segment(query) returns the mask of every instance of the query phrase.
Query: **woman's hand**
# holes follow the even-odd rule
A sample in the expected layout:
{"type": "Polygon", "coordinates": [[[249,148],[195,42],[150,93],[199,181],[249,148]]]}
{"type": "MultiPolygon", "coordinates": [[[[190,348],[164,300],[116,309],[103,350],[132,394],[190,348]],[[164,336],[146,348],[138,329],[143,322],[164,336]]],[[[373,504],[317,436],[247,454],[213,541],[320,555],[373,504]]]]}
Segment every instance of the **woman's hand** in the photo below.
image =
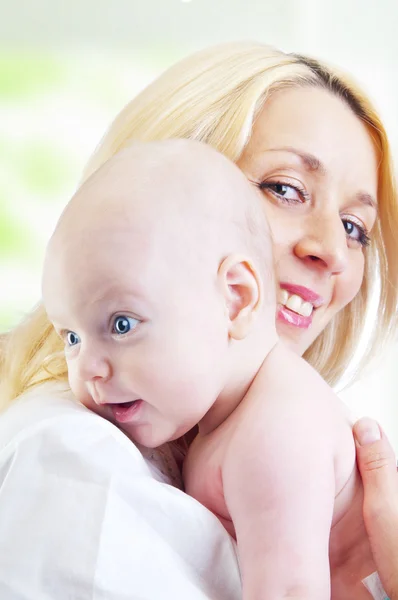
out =
{"type": "Polygon", "coordinates": [[[357,448],[357,463],[363,481],[364,491],[364,500],[363,515],[371,546],[378,572],[383,585],[391,600],[398,600],[398,479],[395,453],[384,432],[374,420],[367,418],[362,418],[354,426],[353,430],[357,448]]]}

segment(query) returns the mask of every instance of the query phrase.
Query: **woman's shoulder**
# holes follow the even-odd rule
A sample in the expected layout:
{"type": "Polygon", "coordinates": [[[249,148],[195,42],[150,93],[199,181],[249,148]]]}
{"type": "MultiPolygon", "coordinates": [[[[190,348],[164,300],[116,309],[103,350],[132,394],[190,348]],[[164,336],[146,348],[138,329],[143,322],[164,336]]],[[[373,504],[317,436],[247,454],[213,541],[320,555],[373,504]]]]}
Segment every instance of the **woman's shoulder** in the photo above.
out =
{"type": "Polygon", "coordinates": [[[150,600],[157,598],[189,598],[197,600],[240,598],[240,585],[234,544],[216,518],[194,500],[176,488],[161,482],[152,471],[148,461],[127,437],[111,423],[76,404],[66,388],[53,384],[38,387],[16,401],[0,417],[0,550],[0,581],[7,581],[7,589],[0,588],[0,597],[19,598],[21,580],[31,591],[30,597],[45,597],[50,589],[51,595],[61,600],[72,597],[87,598],[101,597],[126,598],[132,594],[150,600]]]}
{"type": "Polygon", "coordinates": [[[130,475],[138,471],[145,472],[162,483],[169,483],[181,489],[182,485],[181,474],[171,451],[166,445],[159,449],[149,450],[135,446],[116,426],[95,414],[76,402],[66,384],[52,382],[37,386],[13,402],[0,416],[0,463],[17,450],[40,446],[46,447],[46,452],[61,453],[66,455],[84,453],[84,461],[102,465],[100,469],[111,468],[113,473],[127,469],[130,475]],[[97,452],[92,454],[91,449],[97,447],[97,452]],[[105,452],[107,459],[103,458],[105,452]]]}
{"type": "Polygon", "coordinates": [[[11,444],[19,443],[43,430],[54,428],[61,421],[64,428],[68,429],[67,424],[88,427],[93,431],[105,430],[108,434],[114,430],[113,435],[119,438],[120,443],[124,435],[116,428],[75,401],[67,385],[59,382],[50,382],[36,386],[12,402],[0,415],[0,452],[11,444]]]}
{"type": "Polygon", "coordinates": [[[85,463],[103,471],[110,470],[116,472],[127,468],[130,474],[134,469],[148,474],[148,465],[140,452],[124,434],[113,425],[76,402],[66,384],[52,382],[36,386],[12,403],[0,416],[0,465],[18,452],[19,458],[37,453],[43,461],[53,461],[59,464],[62,456],[63,465],[78,455],[80,467],[85,463]]]}
{"type": "Polygon", "coordinates": [[[10,403],[5,410],[0,413],[0,449],[3,448],[18,435],[28,435],[36,429],[47,425],[58,418],[79,415],[83,415],[86,411],[83,407],[74,402],[70,392],[65,384],[54,382],[37,385],[10,403]]]}

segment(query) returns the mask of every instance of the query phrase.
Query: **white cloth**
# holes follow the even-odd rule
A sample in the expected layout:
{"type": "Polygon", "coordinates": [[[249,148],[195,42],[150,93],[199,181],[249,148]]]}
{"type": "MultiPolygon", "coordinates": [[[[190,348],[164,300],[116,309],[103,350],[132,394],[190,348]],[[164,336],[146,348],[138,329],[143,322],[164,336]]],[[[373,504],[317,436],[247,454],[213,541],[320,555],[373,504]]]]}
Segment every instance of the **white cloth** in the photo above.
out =
{"type": "Polygon", "coordinates": [[[389,600],[389,599],[382,585],[381,581],[377,572],[374,572],[362,581],[366,588],[371,594],[374,600],[389,600]]]}
{"type": "Polygon", "coordinates": [[[0,417],[0,599],[5,600],[236,600],[242,596],[236,554],[236,546],[214,515],[180,490],[162,482],[134,445],[116,427],[73,402],[68,393],[59,386],[47,384],[39,387],[15,402],[0,417]]]}

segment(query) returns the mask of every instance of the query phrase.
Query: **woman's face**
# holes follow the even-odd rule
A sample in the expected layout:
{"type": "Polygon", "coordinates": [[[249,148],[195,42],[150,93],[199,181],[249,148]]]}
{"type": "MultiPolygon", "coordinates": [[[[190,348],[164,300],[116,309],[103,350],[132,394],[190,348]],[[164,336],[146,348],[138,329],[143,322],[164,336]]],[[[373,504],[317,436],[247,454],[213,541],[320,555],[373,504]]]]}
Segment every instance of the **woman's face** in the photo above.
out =
{"type": "Polygon", "coordinates": [[[251,181],[258,185],[264,197],[264,204],[273,237],[276,274],[278,287],[277,326],[279,335],[298,353],[303,354],[335,315],[355,297],[361,286],[364,274],[364,252],[371,236],[377,213],[377,155],[372,141],[364,124],[341,99],[322,89],[308,87],[280,91],[270,98],[256,120],[251,139],[237,164],[251,181]]]}

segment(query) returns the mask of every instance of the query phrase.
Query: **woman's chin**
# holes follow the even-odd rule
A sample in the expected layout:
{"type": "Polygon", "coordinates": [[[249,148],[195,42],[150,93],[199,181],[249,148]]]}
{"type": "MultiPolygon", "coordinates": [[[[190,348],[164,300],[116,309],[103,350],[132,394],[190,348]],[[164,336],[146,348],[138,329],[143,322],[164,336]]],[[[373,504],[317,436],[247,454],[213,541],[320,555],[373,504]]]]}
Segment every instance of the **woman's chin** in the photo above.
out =
{"type": "Polygon", "coordinates": [[[314,337],[309,330],[305,330],[277,321],[277,332],[280,338],[289,349],[301,357],[314,341],[314,337]]]}

